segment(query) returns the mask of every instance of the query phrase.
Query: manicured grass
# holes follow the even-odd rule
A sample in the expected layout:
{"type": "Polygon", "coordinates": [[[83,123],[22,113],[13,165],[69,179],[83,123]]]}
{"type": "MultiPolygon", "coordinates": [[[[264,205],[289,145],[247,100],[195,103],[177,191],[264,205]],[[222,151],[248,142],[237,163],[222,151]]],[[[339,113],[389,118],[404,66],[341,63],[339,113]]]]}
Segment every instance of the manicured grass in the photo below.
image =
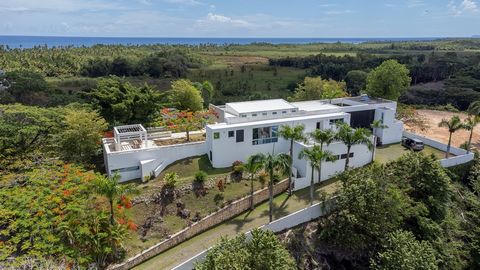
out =
{"type": "MultiPolygon", "coordinates": [[[[219,241],[221,237],[232,237],[238,233],[245,232],[262,225],[268,223],[268,201],[256,206],[255,210],[245,212],[236,217],[190,239],[145,262],[133,269],[169,269],[204,250],[209,247],[214,245],[219,241]]],[[[277,219],[309,206],[309,189],[307,188],[296,192],[292,196],[288,196],[284,193],[274,198],[274,218],[277,219]]],[[[336,179],[332,179],[316,186],[315,201],[318,202],[321,198],[321,191],[330,194],[334,193],[340,187],[340,183],[336,179]]]]}
{"type": "MultiPolygon", "coordinates": [[[[404,147],[399,143],[394,144],[378,147],[377,146],[377,150],[375,160],[381,163],[386,163],[394,161],[410,151],[412,151],[404,147]]],[[[437,158],[442,160],[445,156],[445,152],[437,149],[430,146],[425,145],[425,149],[421,151],[425,154],[429,155],[433,154],[437,158]]]]}

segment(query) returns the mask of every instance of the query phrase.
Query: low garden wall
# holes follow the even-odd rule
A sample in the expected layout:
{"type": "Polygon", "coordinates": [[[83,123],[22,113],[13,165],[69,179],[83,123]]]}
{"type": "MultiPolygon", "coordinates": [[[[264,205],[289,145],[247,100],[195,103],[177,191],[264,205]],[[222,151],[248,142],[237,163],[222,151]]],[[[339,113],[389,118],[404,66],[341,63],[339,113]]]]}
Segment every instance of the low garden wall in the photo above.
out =
{"type": "MultiPolygon", "coordinates": [[[[280,232],[287,229],[292,228],[304,223],[309,222],[326,214],[335,206],[335,198],[330,199],[330,200],[320,203],[315,204],[306,208],[300,210],[289,215],[279,219],[271,222],[260,227],[260,229],[270,230],[274,232],[280,232]]],[[[196,263],[200,262],[204,260],[210,248],[205,250],[186,261],[173,268],[172,270],[190,270],[194,269],[196,263]]],[[[247,238],[250,238],[251,233],[250,231],[246,233],[247,238]]]]}
{"type": "MultiPolygon", "coordinates": [[[[231,203],[220,210],[207,216],[199,221],[171,236],[167,239],[155,245],[128,259],[122,263],[110,266],[108,269],[122,269],[130,269],[139,264],[173,247],[207,230],[248,210],[250,206],[250,197],[248,196],[231,203]]],[[[256,204],[268,200],[269,197],[268,188],[267,188],[254,192],[254,203],[256,204]]],[[[288,179],[287,179],[280,182],[274,186],[274,195],[277,195],[287,190],[288,186],[288,179]]]]}
{"type": "MultiPolygon", "coordinates": [[[[443,168],[451,167],[463,164],[472,161],[474,158],[474,153],[467,153],[467,151],[463,149],[455,147],[450,147],[450,153],[454,155],[446,159],[442,159],[439,161],[443,168]]],[[[447,145],[443,143],[433,140],[423,136],[408,132],[404,131],[403,135],[408,138],[412,138],[418,139],[424,142],[424,144],[428,145],[434,148],[441,150],[445,152],[447,149],[447,145]]]]}

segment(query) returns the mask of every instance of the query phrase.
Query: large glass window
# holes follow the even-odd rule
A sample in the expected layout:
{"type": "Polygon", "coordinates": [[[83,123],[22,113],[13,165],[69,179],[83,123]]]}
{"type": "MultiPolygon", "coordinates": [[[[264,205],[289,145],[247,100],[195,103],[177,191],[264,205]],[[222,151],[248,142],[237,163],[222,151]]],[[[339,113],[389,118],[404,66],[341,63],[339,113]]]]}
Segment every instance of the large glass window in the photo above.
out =
{"type": "Polygon", "coordinates": [[[271,127],[267,127],[255,128],[253,129],[253,133],[252,144],[255,145],[271,143],[274,143],[278,141],[278,126],[269,126],[271,127]]]}

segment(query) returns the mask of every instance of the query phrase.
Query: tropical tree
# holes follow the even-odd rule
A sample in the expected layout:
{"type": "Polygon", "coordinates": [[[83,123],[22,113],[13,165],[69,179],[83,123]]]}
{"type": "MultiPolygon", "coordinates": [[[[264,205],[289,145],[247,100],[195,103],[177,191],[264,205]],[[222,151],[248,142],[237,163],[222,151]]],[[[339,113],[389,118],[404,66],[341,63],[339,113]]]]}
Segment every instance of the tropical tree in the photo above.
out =
{"type": "Polygon", "coordinates": [[[258,160],[261,166],[269,175],[269,221],[272,222],[273,218],[273,188],[274,174],[276,170],[282,173],[288,173],[289,166],[291,157],[284,153],[277,154],[270,153],[266,154],[257,154],[258,160]]]}
{"type": "Polygon", "coordinates": [[[215,94],[215,90],[213,85],[212,83],[208,81],[201,82],[203,83],[197,82],[193,83],[194,87],[198,89],[201,93],[201,95],[204,101],[204,107],[207,109],[215,94]]]}
{"type": "Polygon", "coordinates": [[[120,184],[119,180],[120,180],[121,176],[117,173],[115,174],[109,177],[100,177],[96,179],[95,184],[96,192],[101,195],[105,196],[108,200],[110,212],[110,221],[111,225],[114,225],[114,209],[113,205],[115,201],[130,194],[135,194],[139,192],[135,187],[130,184],[120,184]]]}
{"type": "Polygon", "coordinates": [[[381,120],[374,120],[370,126],[372,128],[373,132],[373,145],[372,158],[372,162],[374,159],[376,150],[377,142],[377,137],[376,133],[377,129],[384,129],[389,127],[383,123],[381,120]]]}
{"type": "Polygon", "coordinates": [[[438,126],[447,128],[449,132],[449,137],[446,154],[445,155],[446,158],[449,158],[450,148],[451,150],[451,142],[452,134],[459,130],[464,128],[464,126],[461,120],[460,120],[459,116],[455,115],[456,116],[453,116],[449,119],[442,119],[438,126]]]}
{"type": "Polygon", "coordinates": [[[323,152],[323,146],[326,145],[330,145],[336,138],[336,134],[333,130],[329,129],[324,130],[316,129],[316,130],[310,133],[309,135],[314,141],[320,145],[320,148],[323,152]]]}
{"type": "Polygon", "coordinates": [[[315,145],[311,148],[304,148],[299,154],[300,159],[306,158],[310,163],[311,167],[311,172],[310,195],[310,204],[313,205],[314,193],[314,172],[316,168],[319,173],[319,182],[321,179],[321,167],[322,161],[333,161],[334,157],[332,153],[327,151],[322,151],[319,145],[315,145]]]}
{"type": "Polygon", "coordinates": [[[180,79],[172,83],[172,88],[170,92],[169,99],[174,107],[180,110],[184,110],[193,111],[193,112],[202,110],[204,101],[201,94],[200,90],[195,87],[191,81],[184,79],[180,79]]]}
{"type": "Polygon", "coordinates": [[[102,132],[105,131],[108,125],[104,119],[96,111],[76,110],[67,110],[63,122],[64,127],[60,134],[61,150],[66,158],[69,160],[75,161],[88,162],[92,156],[93,156],[99,152],[101,144],[102,132]]]}
{"type": "Polygon", "coordinates": [[[464,126],[465,129],[470,131],[469,140],[468,142],[467,153],[469,153],[471,149],[471,142],[473,134],[473,131],[475,127],[480,121],[480,101],[476,101],[471,103],[468,109],[469,119],[468,117],[464,126]]]}
{"type": "Polygon", "coordinates": [[[247,162],[241,165],[244,169],[249,175],[250,185],[250,209],[253,210],[254,208],[254,186],[253,184],[254,178],[257,172],[262,168],[262,164],[260,163],[259,162],[260,156],[256,155],[253,155],[248,158],[247,162]]]}
{"type": "Polygon", "coordinates": [[[396,60],[386,60],[379,66],[369,73],[367,78],[366,91],[368,95],[375,97],[379,97],[393,100],[397,100],[401,95],[403,93],[407,90],[410,85],[411,79],[408,68],[405,65],[401,64],[396,60]]]}
{"type": "Polygon", "coordinates": [[[394,269],[402,269],[413,270],[417,269],[432,270],[438,269],[437,263],[435,255],[436,252],[429,242],[416,240],[414,234],[408,231],[397,230],[387,236],[386,242],[382,251],[378,253],[375,260],[371,260],[371,268],[375,270],[394,269]]]}
{"type": "Polygon", "coordinates": [[[247,238],[245,234],[241,234],[232,239],[222,238],[220,242],[209,250],[204,261],[195,266],[195,270],[228,269],[251,269],[274,270],[291,270],[296,269],[295,262],[285,247],[279,239],[273,232],[266,230],[254,229],[251,234],[251,239],[247,238]]]}
{"type": "Polygon", "coordinates": [[[467,154],[469,153],[471,149],[471,145],[473,134],[474,129],[478,124],[480,121],[480,117],[478,116],[474,116],[470,115],[467,119],[464,120],[463,127],[466,130],[470,132],[468,141],[467,146],[467,154]]]}
{"type": "Polygon", "coordinates": [[[170,110],[166,108],[162,110],[160,117],[159,117],[156,122],[157,125],[164,126],[171,130],[176,131],[181,131],[186,133],[186,138],[187,142],[190,141],[190,131],[199,130],[203,129],[205,125],[213,123],[215,120],[216,114],[213,110],[192,112],[190,111],[180,111],[170,110]]]}
{"type": "Polygon", "coordinates": [[[364,128],[360,128],[354,129],[345,123],[340,123],[337,133],[337,139],[341,141],[346,145],[347,149],[345,164],[345,170],[349,170],[349,163],[351,148],[353,145],[362,144],[367,146],[371,150],[373,146],[370,138],[371,132],[364,128]]]}
{"type": "Polygon", "coordinates": [[[345,82],[338,82],[331,79],[325,80],[320,77],[306,77],[302,83],[298,85],[292,98],[290,99],[297,101],[311,100],[324,99],[330,99],[343,97],[347,96],[346,90],[346,86],[345,82]]]}
{"type": "Polygon", "coordinates": [[[305,139],[305,137],[303,133],[305,129],[304,125],[297,125],[292,127],[287,125],[282,125],[279,131],[279,135],[286,140],[290,140],[290,147],[289,152],[291,159],[290,158],[289,171],[289,194],[291,194],[293,189],[292,184],[292,178],[293,156],[293,147],[294,141],[301,141],[305,139]]]}

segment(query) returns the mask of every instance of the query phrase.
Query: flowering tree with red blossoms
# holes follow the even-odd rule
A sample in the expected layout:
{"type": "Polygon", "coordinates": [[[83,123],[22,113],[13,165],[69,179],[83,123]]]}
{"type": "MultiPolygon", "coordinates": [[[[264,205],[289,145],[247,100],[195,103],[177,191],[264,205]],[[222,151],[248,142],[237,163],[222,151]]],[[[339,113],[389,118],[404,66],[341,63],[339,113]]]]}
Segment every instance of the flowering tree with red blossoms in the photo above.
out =
{"type": "Polygon", "coordinates": [[[180,132],[186,132],[187,141],[190,141],[190,131],[201,130],[208,124],[214,123],[218,117],[217,113],[213,110],[201,111],[194,112],[188,111],[183,111],[173,110],[166,108],[161,111],[161,116],[157,124],[166,127],[170,130],[180,132]]]}

